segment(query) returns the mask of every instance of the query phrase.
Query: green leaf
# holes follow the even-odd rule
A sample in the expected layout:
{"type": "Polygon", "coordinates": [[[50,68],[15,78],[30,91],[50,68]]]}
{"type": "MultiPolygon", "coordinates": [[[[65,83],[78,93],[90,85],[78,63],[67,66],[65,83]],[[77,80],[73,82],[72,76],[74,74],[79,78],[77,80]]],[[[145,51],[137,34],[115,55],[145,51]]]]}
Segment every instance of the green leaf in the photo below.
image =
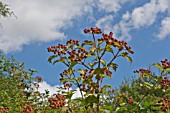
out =
{"type": "Polygon", "coordinates": [[[100,59],[100,62],[104,65],[102,66],[106,66],[106,62],[104,60],[100,59]]]}
{"type": "Polygon", "coordinates": [[[59,56],[57,55],[53,55],[49,57],[48,60],[49,63],[52,63],[52,60],[57,57],[59,56]]]}
{"type": "Polygon", "coordinates": [[[88,53],[87,57],[93,56],[97,56],[96,55],[95,53],[88,53]]]}
{"type": "Polygon", "coordinates": [[[84,76],[80,76],[75,80],[79,82],[80,82],[84,80],[83,77],[84,76]]]}
{"type": "Polygon", "coordinates": [[[170,71],[170,68],[166,68],[165,71],[170,71]]]}
{"type": "Polygon", "coordinates": [[[55,60],[53,63],[53,65],[59,62],[64,62],[64,59],[59,59],[61,60],[55,60]]]}
{"type": "Polygon", "coordinates": [[[89,48],[92,53],[97,49],[95,47],[91,47],[89,48]]]}
{"type": "Polygon", "coordinates": [[[111,86],[107,84],[108,85],[105,85],[101,88],[105,89],[109,88],[110,90],[111,86]]]}
{"type": "Polygon", "coordinates": [[[92,68],[97,64],[98,64],[98,62],[95,62],[87,64],[92,68]]]}
{"type": "Polygon", "coordinates": [[[98,41],[98,45],[102,44],[102,43],[106,41],[98,41]]]}
{"type": "Polygon", "coordinates": [[[104,85],[101,89],[101,93],[104,94],[108,93],[107,92],[106,89],[111,89],[111,86],[109,85],[104,85]]]}
{"type": "Polygon", "coordinates": [[[33,73],[37,72],[39,72],[34,69],[28,69],[29,71],[33,73]]]}
{"type": "Polygon", "coordinates": [[[82,46],[87,45],[95,46],[94,45],[94,43],[92,41],[86,40],[82,43],[82,46]]]}
{"type": "Polygon", "coordinates": [[[73,97],[74,91],[69,91],[71,92],[67,92],[66,91],[67,95],[65,95],[67,99],[71,99],[72,95],[73,97]]]}
{"type": "Polygon", "coordinates": [[[150,90],[153,86],[154,85],[147,82],[144,82],[145,86],[150,90]]]}
{"type": "Polygon", "coordinates": [[[78,62],[72,62],[69,68],[67,69],[69,70],[73,68],[77,63],[78,65],[78,62]]]}
{"type": "Polygon", "coordinates": [[[112,78],[112,75],[111,74],[107,74],[106,77],[108,78],[112,78]]]}
{"type": "Polygon", "coordinates": [[[106,66],[111,67],[112,67],[115,72],[116,70],[118,67],[119,66],[115,63],[110,63],[106,66]]]}
{"type": "Polygon", "coordinates": [[[94,74],[104,74],[104,70],[100,68],[96,68],[94,74]]]}
{"type": "Polygon", "coordinates": [[[106,51],[113,53],[113,48],[112,50],[111,45],[107,45],[106,47],[106,51]]]}
{"type": "Polygon", "coordinates": [[[93,95],[89,95],[85,100],[86,103],[88,104],[89,103],[93,103],[91,104],[96,103],[98,102],[98,101],[97,97],[93,95]]]}
{"type": "Polygon", "coordinates": [[[114,42],[114,45],[118,47],[120,46],[119,42],[114,42]]]}
{"type": "Polygon", "coordinates": [[[80,74],[84,74],[85,72],[86,71],[82,69],[78,69],[78,71],[80,74]]]}
{"type": "Polygon", "coordinates": [[[74,80],[75,79],[65,78],[60,81],[63,83],[68,82],[72,82],[73,84],[74,80]]]}
{"type": "Polygon", "coordinates": [[[132,59],[131,58],[128,54],[127,52],[124,52],[119,55],[125,58],[131,62],[129,63],[132,63],[132,59]]]}
{"type": "Polygon", "coordinates": [[[153,66],[154,66],[161,70],[162,72],[163,68],[159,63],[154,63],[153,66]]]}
{"type": "Polygon", "coordinates": [[[127,111],[127,108],[125,107],[117,107],[116,111],[118,112],[121,111],[127,111]]]}

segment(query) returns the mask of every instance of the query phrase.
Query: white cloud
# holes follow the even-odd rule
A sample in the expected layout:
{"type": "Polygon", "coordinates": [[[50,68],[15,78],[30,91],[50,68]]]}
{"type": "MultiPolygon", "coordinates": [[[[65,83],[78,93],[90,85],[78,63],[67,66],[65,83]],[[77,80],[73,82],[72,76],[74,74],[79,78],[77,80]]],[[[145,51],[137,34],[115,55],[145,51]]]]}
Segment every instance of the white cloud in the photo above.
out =
{"type": "MultiPolygon", "coordinates": [[[[39,83],[38,82],[39,86],[38,91],[41,93],[45,93],[45,90],[48,90],[49,92],[49,94],[50,96],[54,94],[56,94],[58,93],[56,92],[61,90],[57,88],[61,86],[58,85],[52,86],[46,82],[44,81],[39,83]]],[[[76,89],[77,91],[73,94],[71,99],[76,99],[74,98],[82,97],[80,92],[78,88],[76,89]]],[[[72,90],[71,87],[70,90],[72,90]]],[[[83,94],[84,94],[84,93],[83,92],[83,94]]]]}
{"type": "Polygon", "coordinates": [[[44,81],[39,83],[38,82],[39,86],[38,91],[41,93],[45,93],[45,90],[48,90],[49,91],[49,95],[52,95],[58,93],[56,92],[60,90],[56,87],[61,87],[58,85],[52,86],[46,82],[44,81]]]}
{"type": "MultiPolygon", "coordinates": [[[[106,27],[106,29],[110,29],[112,28],[115,34],[116,33],[119,37],[117,38],[123,39],[127,41],[131,40],[131,36],[130,31],[131,31],[135,29],[139,29],[143,27],[148,27],[152,25],[156,22],[157,18],[158,17],[160,13],[166,13],[168,16],[170,13],[170,0],[151,0],[151,1],[147,3],[142,6],[135,8],[131,13],[128,11],[124,14],[123,15],[121,21],[116,24],[112,27],[110,27],[109,22],[108,25],[104,24],[103,25],[102,27],[106,27]]],[[[163,21],[161,25],[162,27],[160,28],[161,32],[160,30],[159,38],[163,39],[169,35],[169,29],[167,27],[169,24],[169,19],[167,20],[168,19],[164,20],[163,21]]],[[[108,22],[104,22],[103,20],[103,23],[107,23],[108,22]]],[[[100,25],[102,25],[102,23],[101,21],[100,25]]],[[[111,21],[113,20],[108,20],[111,21]]]]}
{"type": "Polygon", "coordinates": [[[132,23],[133,24],[135,28],[141,28],[139,27],[149,26],[153,24],[155,23],[153,22],[155,22],[158,15],[158,13],[164,12],[168,11],[170,4],[170,2],[168,5],[168,1],[170,0],[152,0],[148,3],[147,3],[141,7],[135,8],[132,13],[131,15],[132,23]]]}
{"type": "Polygon", "coordinates": [[[108,15],[108,16],[103,17],[99,19],[96,23],[96,26],[103,29],[105,33],[107,33],[111,31],[112,29],[111,24],[112,26],[113,16],[112,15],[108,15]]]}
{"type": "Polygon", "coordinates": [[[21,50],[23,45],[28,44],[29,44],[34,41],[35,42],[46,42],[53,41],[57,39],[61,39],[65,37],[64,33],[62,31],[61,33],[61,28],[68,28],[71,24],[73,19],[76,19],[84,14],[88,12],[91,12],[92,9],[91,5],[93,1],[94,0],[85,0],[87,1],[81,0],[49,0],[51,1],[45,0],[14,0],[16,1],[10,0],[4,0],[4,3],[6,3],[10,5],[10,7],[13,11],[17,17],[17,19],[13,17],[8,19],[1,18],[1,22],[3,26],[4,27],[0,29],[0,41],[4,41],[5,42],[0,44],[0,49],[4,50],[6,52],[16,51],[21,50]]]}
{"type": "Polygon", "coordinates": [[[117,12],[121,9],[121,5],[127,2],[131,2],[133,0],[99,0],[98,7],[100,10],[105,10],[107,12],[117,12]]]}
{"type": "Polygon", "coordinates": [[[170,17],[166,17],[161,23],[161,27],[159,33],[160,34],[157,34],[158,39],[162,40],[166,38],[166,37],[170,35],[170,17]]]}
{"type": "MultiPolygon", "coordinates": [[[[131,2],[136,0],[101,0],[97,1],[93,0],[50,0],[50,2],[46,0],[14,0],[16,1],[8,0],[3,0],[3,2],[7,3],[14,12],[17,17],[17,19],[13,17],[8,19],[6,18],[1,18],[1,22],[3,26],[0,30],[0,42],[4,42],[0,44],[0,49],[4,50],[6,53],[9,52],[22,50],[22,45],[27,45],[33,42],[48,42],[53,41],[58,39],[62,39],[66,37],[64,33],[60,29],[71,27],[73,19],[77,19],[85,14],[91,13],[96,4],[99,11],[103,10],[110,13],[117,12],[121,9],[123,4],[131,2]]],[[[159,13],[165,13],[170,14],[170,0],[152,0],[142,6],[136,8],[131,12],[127,12],[122,16],[122,20],[114,26],[112,26],[114,20],[112,15],[108,15],[103,17],[96,22],[96,25],[102,28],[106,31],[113,31],[119,35],[121,39],[130,40],[131,34],[130,36],[130,31],[134,29],[139,29],[143,27],[151,26],[155,23],[159,13]]],[[[160,36],[163,40],[167,35],[162,35],[162,37],[160,36]]],[[[162,31],[159,32],[162,34],[162,31]]],[[[164,28],[160,29],[161,30],[164,28]]]]}

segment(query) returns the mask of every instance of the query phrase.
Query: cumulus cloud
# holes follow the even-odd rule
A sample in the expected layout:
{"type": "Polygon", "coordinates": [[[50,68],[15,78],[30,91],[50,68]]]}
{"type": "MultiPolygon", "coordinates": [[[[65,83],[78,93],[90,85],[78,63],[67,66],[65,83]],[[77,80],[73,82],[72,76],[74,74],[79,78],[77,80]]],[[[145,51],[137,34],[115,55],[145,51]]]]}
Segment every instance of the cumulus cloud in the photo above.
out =
{"type": "MultiPolygon", "coordinates": [[[[99,1],[91,0],[50,0],[50,2],[46,0],[15,0],[15,2],[11,0],[3,0],[3,2],[9,4],[11,9],[12,9],[17,17],[8,18],[1,18],[1,22],[3,26],[0,30],[0,42],[4,42],[0,44],[0,49],[7,53],[13,51],[17,51],[22,50],[23,45],[27,45],[33,42],[48,42],[56,40],[65,38],[67,36],[61,31],[63,28],[67,28],[72,25],[72,21],[86,14],[92,13],[94,7],[98,8],[99,12],[103,10],[110,14],[118,12],[122,7],[123,4],[131,2],[137,0],[97,0],[99,1]]],[[[162,13],[166,13],[170,16],[170,0],[151,0],[142,6],[136,8],[131,12],[127,12],[122,16],[122,20],[113,26],[114,19],[112,15],[108,15],[103,17],[96,22],[96,25],[102,28],[106,31],[114,31],[120,39],[130,40],[131,38],[130,31],[134,29],[138,29],[149,26],[153,25],[157,20],[158,14],[162,13]]],[[[168,21],[164,20],[163,19],[160,30],[159,38],[163,39],[168,36],[168,33],[163,32],[165,28],[163,24],[168,21]]]]}
{"type": "Polygon", "coordinates": [[[107,12],[118,12],[121,8],[122,4],[126,3],[127,2],[132,2],[132,0],[99,0],[98,6],[99,8],[99,10],[105,10],[107,12]]]}
{"type": "Polygon", "coordinates": [[[158,39],[162,40],[166,38],[166,37],[170,35],[170,17],[166,17],[161,23],[161,27],[159,33],[160,34],[157,34],[158,39]]]}
{"type": "Polygon", "coordinates": [[[38,91],[41,93],[45,93],[45,90],[48,90],[49,91],[49,95],[52,95],[58,93],[56,92],[60,90],[56,87],[61,87],[58,85],[52,86],[46,82],[44,81],[39,83],[38,82],[39,86],[38,91]]]}
{"type": "MultiPolygon", "coordinates": [[[[56,94],[58,93],[56,92],[61,90],[57,88],[61,87],[58,85],[52,86],[46,82],[44,81],[42,82],[40,82],[39,85],[38,91],[41,93],[45,93],[45,90],[48,90],[49,92],[49,94],[50,96],[54,94],[56,94]]],[[[79,89],[77,88],[75,93],[73,94],[71,99],[75,99],[76,98],[81,97],[81,94],[79,89]]],[[[84,94],[84,93],[83,92],[83,94],[84,94]]]]}
{"type": "MultiPolygon", "coordinates": [[[[121,20],[111,28],[106,26],[110,26],[111,25],[102,24],[99,19],[99,21],[96,23],[100,22],[100,25],[104,25],[102,27],[107,27],[106,29],[112,29],[120,39],[125,39],[123,40],[129,41],[131,40],[131,36],[130,31],[134,30],[135,29],[139,29],[143,27],[148,27],[154,24],[157,20],[158,15],[161,13],[166,13],[168,16],[170,13],[170,0],[150,0],[150,2],[146,3],[142,6],[136,8],[131,12],[128,11],[124,14],[123,15],[121,20]]],[[[169,19],[165,18],[162,22],[160,30],[159,37],[157,38],[165,39],[169,34],[168,28],[167,27],[169,23],[169,19]]],[[[104,21],[103,21],[103,23],[108,23],[104,21]]],[[[127,0],[123,1],[125,2],[127,0]]],[[[104,16],[103,18],[105,18],[104,16]]],[[[111,21],[110,19],[109,21],[111,21]]],[[[110,24],[109,22],[108,24],[110,24]]]]}
{"type": "Polygon", "coordinates": [[[101,18],[96,22],[96,26],[103,29],[105,33],[106,31],[107,33],[112,30],[112,29],[111,25],[112,27],[113,16],[112,15],[108,15],[106,16],[101,18]]]}
{"type": "Polygon", "coordinates": [[[164,12],[168,11],[170,3],[169,0],[152,0],[148,3],[147,3],[141,7],[135,8],[132,13],[131,16],[131,24],[133,24],[135,28],[141,28],[139,27],[149,26],[153,24],[155,22],[158,15],[158,13],[164,12]]]}
{"type": "Polygon", "coordinates": [[[13,17],[8,19],[1,18],[1,22],[3,26],[4,27],[0,29],[0,41],[1,41],[5,42],[0,44],[0,49],[4,50],[6,52],[16,51],[21,50],[23,45],[26,45],[31,43],[32,42],[46,42],[53,41],[57,39],[61,39],[65,37],[65,34],[60,30],[63,28],[67,28],[72,24],[72,20],[77,18],[88,12],[91,12],[92,8],[91,5],[93,1],[94,0],[85,0],[87,1],[81,0],[50,0],[50,2],[46,0],[17,0],[13,1],[9,0],[3,0],[3,2],[10,5],[10,7],[13,11],[17,17],[17,19],[13,17]]]}

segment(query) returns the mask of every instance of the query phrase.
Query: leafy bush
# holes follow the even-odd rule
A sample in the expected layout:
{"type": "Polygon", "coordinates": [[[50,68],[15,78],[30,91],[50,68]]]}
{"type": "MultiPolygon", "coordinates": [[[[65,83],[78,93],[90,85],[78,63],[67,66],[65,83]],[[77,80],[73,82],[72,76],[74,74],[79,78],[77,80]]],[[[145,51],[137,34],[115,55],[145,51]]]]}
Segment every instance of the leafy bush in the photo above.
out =
{"type": "Polygon", "coordinates": [[[48,52],[52,52],[54,54],[48,58],[48,62],[53,63],[51,64],[61,63],[65,65],[67,69],[63,71],[60,75],[60,80],[62,84],[57,93],[53,95],[49,95],[49,90],[42,94],[38,90],[39,86],[39,82],[41,82],[42,78],[38,76],[34,77],[33,76],[36,71],[30,68],[28,72],[24,70],[24,63],[18,63],[12,56],[9,60],[2,55],[0,57],[0,113],[6,113],[4,112],[14,113],[12,112],[20,113],[64,113],[62,112],[71,113],[79,112],[82,113],[95,113],[139,113],[170,112],[170,82],[169,78],[170,70],[170,62],[166,59],[152,65],[147,69],[141,69],[133,71],[139,76],[137,78],[130,81],[129,82],[125,81],[116,89],[112,89],[111,84],[105,84],[102,82],[106,79],[111,79],[113,71],[117,71],[118,65],[115,60],[121,57],[125,58],[132,63],[130,55],[134,53],[131,48],[125,41],[120,41],[114,38],[113,37],[113,33],[106,34],[102,33],[101,29],[97,28],[84,29],[84,32],[92,35],[91,40],[90,38],[81,42],[78,40],[71,39],[64,44],[59,44],[48,48],[48,52]],[[78,88],[82,97],[73,99],[72,97],[76,90],[73,90],[72,87],[78,88]],[[159,70],[159,73],[154,72],[155,68],[159,70]]]}

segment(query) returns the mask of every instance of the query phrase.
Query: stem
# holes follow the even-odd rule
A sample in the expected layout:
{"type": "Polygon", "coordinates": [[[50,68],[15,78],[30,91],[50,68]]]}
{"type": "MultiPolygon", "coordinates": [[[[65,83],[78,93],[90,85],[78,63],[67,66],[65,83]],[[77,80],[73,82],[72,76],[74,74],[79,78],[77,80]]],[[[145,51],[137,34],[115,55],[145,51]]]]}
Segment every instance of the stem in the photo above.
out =
{"type": "Polygon", "coordinates": [[[94,34],[93,34],[94,46],[96,49],[96,42],[94,34]]]}
{"type": "Polygon", "coordinates": [[[117,57],[120,52],[120,49],[116,54],[115,56],[114,54],[114,56],[110,62],[108,64],[112,63],[115,59],[116,57],[117,59],[117,57]]]}
{"type": "MultiPolygon", "coordinates": [[[[97,113],[100,113],[99,107],[100,101],[100,95],[98,91],[97,96],[97,101],[98,99],[97,106],[97,113]]],[[[101,78],[100,76],[100,79],[97,79],[98,89],[99,91],[100,85],[99,80],[100,82],[101,78]]],[[[100,58],[98,54],[97,55],[99,60],[98,67],[99,69],[100,67],[100,62],[101,64],[100,59],[100,58]]],[[[98,53],[98,52],[97,51],[97,53],[98,53]]]]}
{"type": "MultiPolygon", "coordinates": [[[[99,103],[100,98],[100,94],[98,92],[97,94],[97,101],[98,99],[97,106],[97,113],[100,113],[99,107],[100,101],[99,103]]],[[[98,68],[100,68],[100,61],[101,57],[100,59],[98,51],[96,51],[99,62],[98,63],[98,68]]],[[[96,43],[96,42],[94,34],[93,33],[94,46],[97,50],[96,43]]],[[[99,84],[99,80],[101,79],[98,80],[97,78],[98,89],[98,91],[100,87],[99,84]]]]}
{"type": "Polygon", "coordinates": [[[102,58],[106,51],[107,43],[102,54],[100,57],[100,60],[102,58]]]}
{"type": "MultiPolygon", "coordinates": [[[[140,101],[138,105],[139,106],[147,95],[149,94],[149,92],[153,90],[157,82],[155,82],[150,90],[147,91],[140,101]]],[[[164,69],[161,73],[161,78],[164,74],[164,69]]]]}
{"type": "MultiPolygon", "coordinates": [[[[82,98],[84,98],[83,94],[80,87],[81,87],[81,86],[77,80],[75,79],[77,85],[81,94],[82,98]]],[[[75,74],[71,68],[71,70],[74,76],[74,78],[76,78],[75,74]]]]}
{"type": "Polygon", "coordinates": [[[90,68],[83,62],[80,63],[88,69],[91,70],[91,68],[90,68]]]}
{"type": "MultiPolygon", "coordinates": [[[[80,87],[81,87],[81,86],[77,80],[75,79],[76,83],[76,84],[78,87],[81,94],[82,98],[84,98],[83,94],[80,87]]],[[[64,62],[63,63],[68,67],[70,67],[70,65],[64,62]]],[[[74,71],[71,69],[72,72],[74,76],[74,78],[76,78],[74,71]]]]}

